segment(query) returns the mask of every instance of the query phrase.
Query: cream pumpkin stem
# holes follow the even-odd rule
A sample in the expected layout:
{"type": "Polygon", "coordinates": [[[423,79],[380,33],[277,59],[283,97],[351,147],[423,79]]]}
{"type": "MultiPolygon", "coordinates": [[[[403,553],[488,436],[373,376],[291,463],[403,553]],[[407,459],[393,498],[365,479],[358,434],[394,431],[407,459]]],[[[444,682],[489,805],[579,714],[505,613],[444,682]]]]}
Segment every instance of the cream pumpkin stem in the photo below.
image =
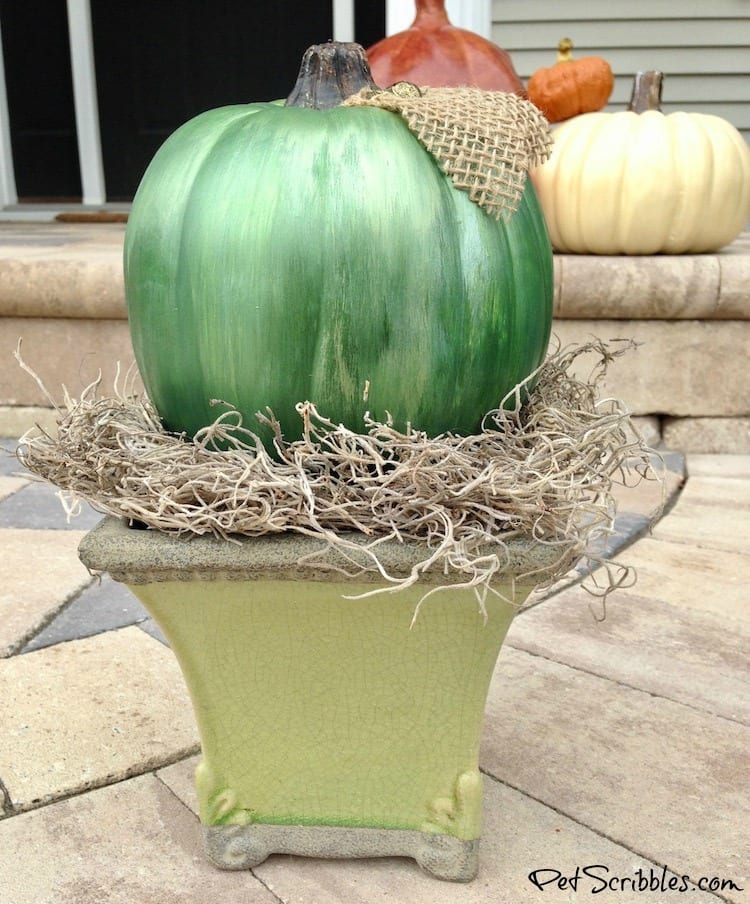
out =
{"type": "Polygon", "coordinates": [[[324,44],[314,45],[308,48],[303,57],[296,84],[286,101],[287,106],[324,110],[338,106],[347,98],[366,88],[376,89],[364,49],[358,44],[331,41],[324,44]]]}
{"type": "Polygon", "coordinates": [[[569,38],[566,37],[561,39],[558,44],[557,62],[568,62],[573,60],[573,56],[572,52],[574,47],[573,41],[569,38]]]}
{"type": "Polygon", "coordinates": [[[661,111],[662,88],[663,82],[663,73],[655,70],[640,71],[635,75],[631,98],[626,110],[637,113],[642,113],[648,111],[661,111]]]}

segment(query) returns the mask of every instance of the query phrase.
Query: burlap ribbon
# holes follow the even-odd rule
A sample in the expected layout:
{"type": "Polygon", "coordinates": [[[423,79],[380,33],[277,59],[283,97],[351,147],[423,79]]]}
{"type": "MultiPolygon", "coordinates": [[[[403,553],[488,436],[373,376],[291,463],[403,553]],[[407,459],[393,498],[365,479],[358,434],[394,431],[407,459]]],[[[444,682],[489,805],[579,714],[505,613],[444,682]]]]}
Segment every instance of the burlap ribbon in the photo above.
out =
{"type": "Polygon", "coordinates": [[[511,93],[485,91],[472,88],[421,88],[410,83],[402,82],[384,90],[365,89],[344,101],[344,105],[379,107],[399,114],[419,141],[436,160],[458,189],[468,192],[471,199],[496,219],[508,219],[519,205],[529,170],[541,164],[549,157],[552,141],[548,123],[541,112],[531,103],[511,93]]]}

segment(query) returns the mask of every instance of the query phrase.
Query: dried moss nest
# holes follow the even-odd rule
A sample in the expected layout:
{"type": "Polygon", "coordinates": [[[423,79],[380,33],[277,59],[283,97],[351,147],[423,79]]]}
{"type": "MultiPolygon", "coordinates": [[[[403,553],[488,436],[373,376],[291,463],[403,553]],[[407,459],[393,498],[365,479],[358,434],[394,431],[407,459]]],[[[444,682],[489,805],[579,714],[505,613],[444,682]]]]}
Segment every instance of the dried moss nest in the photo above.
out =
{"type": "MultiPolygon", "coordinates": [[[[381,570],[387,590],[417,583],[422,572],[437,565],[477,592],[480,604],[509,566],[508,541],[522,537],[555,549],[554,566],[542,575],[545,586],[561,578],[581,557],[593,557],[613,528],[616,511],[614,486],[657,478],[652,451],[632,425],[628,412],[620,400],[598,398],[598,388],[610,362],[632,345],[594,342],[556,349],[541,367],[484,417],[481,433],[470,436],[444,435],[432,438],[417,430],[397,431],[392,424],[366,419],[363,434],[327,420],[309,400],[296,406],[303,423],[303,439],[286,443],[271,410],[256,416],[275,433],[275,459],[232,407],[219,402],[216,421],[191,439],[164,431],[153,405],[125,379],[113,397],[100,397],[98,381],[58,407],[58,429],[56,437],[37,428],[20,439],[18,459],[34,475],[57,486],[71,516],[82,499],[104,513],[178,535],[212,535],[226,540],[292,531],[321,538],[346,556],[351,531],[364,535],[372,569],[381,570]],[[424,544],[425,558],[406,579],[389,577],[378,560],[377,547],[385,540],[424,544]],[[573,377],[573,366],[594,360],[587,379],[573,377]]],[[[606,568],[604,583],[594,581],[605,592],[628,579],[627,569],[606,568]]]]}

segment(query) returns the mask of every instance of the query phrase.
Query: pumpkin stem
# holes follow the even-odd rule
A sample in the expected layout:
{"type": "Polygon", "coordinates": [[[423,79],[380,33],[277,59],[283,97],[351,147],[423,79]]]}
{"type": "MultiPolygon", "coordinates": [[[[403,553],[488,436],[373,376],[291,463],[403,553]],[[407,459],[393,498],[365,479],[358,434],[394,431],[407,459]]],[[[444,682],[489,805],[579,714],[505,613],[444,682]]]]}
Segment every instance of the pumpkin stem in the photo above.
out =
{"type": "Polygon", "coordinates": [[[411,28],[438,28],[451,24],[449,20],[445,6],[445,0],[416,0],[416,16],[411,28]]]}
{"type": "Polygon", "coordinates": [[[566,37],[561,39],[558,44],[557,62],[565,62],[572,61],[573,57],[572,51],[574,46],[573,41],[569,38],[566,37]]]}
{"type": "Polygon", "coordinates": [[[663,73],[655,70],[649,71],[639,71],[634,78],[632,94],[627,110],[637,113],[642,113],[650,110],[661,111],[661,102],[663,78],[663,73]]]}
{"type": "Polygon", "coordinates": [[[296,84],[286,101],[287,106],[324,110],[338,106],[348,97],[358,93],[363,88],[377,88],[372,78],[364,49],[357,43],[330,42],[309,47],[304,54],[296,84]]]}

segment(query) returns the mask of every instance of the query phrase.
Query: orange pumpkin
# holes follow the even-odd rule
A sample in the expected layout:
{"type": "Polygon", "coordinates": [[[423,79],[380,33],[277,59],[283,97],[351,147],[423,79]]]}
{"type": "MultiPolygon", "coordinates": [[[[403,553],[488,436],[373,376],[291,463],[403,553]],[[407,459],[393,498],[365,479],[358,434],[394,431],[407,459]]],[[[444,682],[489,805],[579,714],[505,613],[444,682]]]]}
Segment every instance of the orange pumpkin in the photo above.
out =
{"type": "Polygon", "coordinates": [[[559,42],[557,63],[551,67],[537,70],[528,81],[528,97],[544,114],[551,123],[559,122],[583,113],[598,111],[605,107],[612,93],[614,85],[614,77],[610,66],[603,58],[592,56],[575,60],[572,55],[573,43],[569,38],[564,38],[559,42]]]}
{"type": "Polygon", "coordinates": [[[492,42],[472,32],[452,26],[447,16],[444,0],[416,0],[416,17],[409,29],[386,38],[369,48],[367,55],[374,81],[381,87],[388,87],[399,81],[407,81],[426,86],[472,86],[485,90],[504,91],[526,96],[523,84],[515,69],[508,53],[492,42]]]}

